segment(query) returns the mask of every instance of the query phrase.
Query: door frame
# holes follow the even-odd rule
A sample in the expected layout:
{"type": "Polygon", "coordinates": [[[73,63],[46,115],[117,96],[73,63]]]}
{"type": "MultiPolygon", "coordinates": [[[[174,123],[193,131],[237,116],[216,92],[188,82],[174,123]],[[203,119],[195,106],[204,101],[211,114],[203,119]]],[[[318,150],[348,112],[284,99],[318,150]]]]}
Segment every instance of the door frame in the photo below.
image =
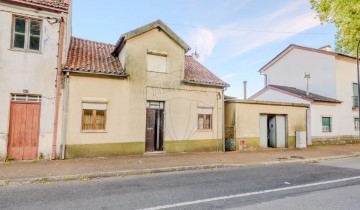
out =
{"type": "Polygon", "coordinates": [[[261,123],[261,118],[262,116],[266,116],[266,129],[267,147],[265,148],[272,148],[269,144],[268,138],[270,138],[269,127],[269,116],[273,116],[275,119],[275,146],[277,146],[273,148],[278,148],[277,145],[278,145],[277,132],[277,122],[276,117],[279,116],[284,116],[285,120],[285,147],[283,148],[289,148],[289,140],[288,142],[289,137],[289,133],[288,118],[288,114],[278,114],[264,113],[260,113],[259,118],[259,131],[260,147],[261,145],[261,138],[262,140],[261,131],[262,126],[261,123]]]}
{"type": "Polygon", "coordinates": [[[146,118],[145,126],[146,124],[145,131],[145,152],[163,152],[164,150],[164,141],[165,137],[164,133],[165,129],[165,102],[163,101],[149,101],[151,100],[147,101],[146,111],[146,115],[145,120],[146,118]],[[147,132],[147,123],[148,125],[147,118],[148,110],[156,110],[155,119],[161,121],[154,123],[158,125],[156,130],[154,134],[156,134],[156,138],[154,135],[153,142],[153,151],[147,151],[147,138],[146,140],[147,132]],[[156,145],[154,145],[158,142],[162,145],[159,145],[160,150],[156,150],[156,145]]]}

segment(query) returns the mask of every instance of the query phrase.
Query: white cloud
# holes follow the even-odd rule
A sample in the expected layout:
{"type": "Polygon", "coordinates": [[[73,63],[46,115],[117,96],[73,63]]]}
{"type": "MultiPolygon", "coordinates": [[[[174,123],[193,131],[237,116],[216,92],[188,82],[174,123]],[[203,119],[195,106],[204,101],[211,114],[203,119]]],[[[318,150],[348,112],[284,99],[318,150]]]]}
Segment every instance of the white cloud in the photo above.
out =
{"type": "Polygon", "coordinates": [[[233,56],[237,56],[246,52],[250,51],[259,47],[273,42],[280,41],[317,26],[320,25],[320,22],[314,18],[315,16],[313,12],[307,12],[307,13],[294,16],[283,17],[284,19],[280,21],[273,22],[268,24],[272,26],[272,31],[277,32],[277,33],[251,33],[246,34],[238,38],[241,39],[234,44],[235,47],[233,56]]]}
{"type": "Polygon", "coordinates": [[[193,52],[194,52],[195,48],[200,55],[200,61],[203,61],[205,58],[206,57],[211,55],[214,47],[215,47],[216,41],[214,34],[210,30],[199,28],[201,29],[194,30],[190,37],[190,44],[193,48],[193,52]]]}
{"type": "Polygon", "coordinates": [[[316,16],[315,12],[309,10],[309,3],[304,0],[300,1],[294,1],[278,9],[260,16],[243,19],[212,28],[198,28],[192,31],[190,38],[190,43],[194,51],[196,47],[201,56],[200,60],[203,60],[212,54],[214,47],[220,45],[227,53],[216,59],[225,60],[230,59],[270,43],[284,40],[297,34],[320,25],[319,20],[315,18],[316,16]]]}
{"type": "Polygon", "coordinates": [[[222,79],[223,80],[224,80],[236,77],[243,75],[243,73],[231,73],[226,75],[220,78],[222,79]]]}

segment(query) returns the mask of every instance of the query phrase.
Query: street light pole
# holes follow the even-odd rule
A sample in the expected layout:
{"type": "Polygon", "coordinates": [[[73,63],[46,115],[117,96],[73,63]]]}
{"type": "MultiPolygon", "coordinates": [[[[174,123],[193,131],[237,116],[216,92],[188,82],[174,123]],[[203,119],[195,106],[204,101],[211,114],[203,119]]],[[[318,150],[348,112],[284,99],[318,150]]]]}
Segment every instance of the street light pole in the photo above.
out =
{"type": "Polygon", "coordinates": [[[359,74],[360,76],[359,70],[360,72],[359,65],[359,51],[360,41],[359,39],[357,46],[357,78],[358,94],[358,99],[357,97],[358,105],[358,123],[359,137],[360,140],[360,95],[359,97],[360,91],[360,78],[359,74]]]}

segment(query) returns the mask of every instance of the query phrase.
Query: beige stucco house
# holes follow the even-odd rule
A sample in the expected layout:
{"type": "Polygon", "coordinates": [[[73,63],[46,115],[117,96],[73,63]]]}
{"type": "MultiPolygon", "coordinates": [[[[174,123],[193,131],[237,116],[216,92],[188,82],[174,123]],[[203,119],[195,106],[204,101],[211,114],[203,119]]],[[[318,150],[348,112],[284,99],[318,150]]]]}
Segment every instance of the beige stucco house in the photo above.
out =
{"type": "Polygon", "coordinates": [[[305,104],[295,103],[286,103],[263,101],[228,99],[225,103],[225,113],[226,139],[236,139],[236,150],[242,150],[262,148],[294,148],[297,142],[299,147],[306,147],[307,116],[307,110],[309,106],[305,104]]]}
{"type": "Polygon", "coordinates": [[[149,24],[122,35],[115,46],[91,41],[73,37],[66,65],[64,69],[66,76],[64,84],[64,122],[62,143],[65,147],[66,157],[80,157],[137,154],[160,152],[217,151],[222,151],[223,139],[224,89],[229,86],[192,57],[185,54],[191,49],[186,43],[161,21],[158,20],[149,24]]]}
{"type": "Polygon", "coordinates": [[[61,126],[58,122],[57,112],[60,102],[60,86],[62,66],[65,60],[67,44],[71,33],[71,28],[69,22],[71,22],[70,1],[50,0],[46,1],[34,0],[30,1],[22,0],[0,0],[0,113],[0,159],[6,157],[20,160],[55,157],[59,147],[56,143],[59,136],[57,131],[61,126]]]}

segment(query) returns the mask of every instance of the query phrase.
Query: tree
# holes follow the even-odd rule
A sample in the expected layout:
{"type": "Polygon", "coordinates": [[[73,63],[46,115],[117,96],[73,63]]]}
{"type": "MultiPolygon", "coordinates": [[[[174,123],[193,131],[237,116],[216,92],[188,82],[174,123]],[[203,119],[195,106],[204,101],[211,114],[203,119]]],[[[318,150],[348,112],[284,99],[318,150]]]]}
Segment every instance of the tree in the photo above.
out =
{"type": "Polygon", "coordinates": [[[336,26],[338,30],[336,36],[336,47],[335,51],[342,53],[351,55],[355,56],[357,44],[360,39],[360,0],[309,0],[311,4],[313,9],[316,11],[319,18],[322,23],[332,23],[336,26]]]}

